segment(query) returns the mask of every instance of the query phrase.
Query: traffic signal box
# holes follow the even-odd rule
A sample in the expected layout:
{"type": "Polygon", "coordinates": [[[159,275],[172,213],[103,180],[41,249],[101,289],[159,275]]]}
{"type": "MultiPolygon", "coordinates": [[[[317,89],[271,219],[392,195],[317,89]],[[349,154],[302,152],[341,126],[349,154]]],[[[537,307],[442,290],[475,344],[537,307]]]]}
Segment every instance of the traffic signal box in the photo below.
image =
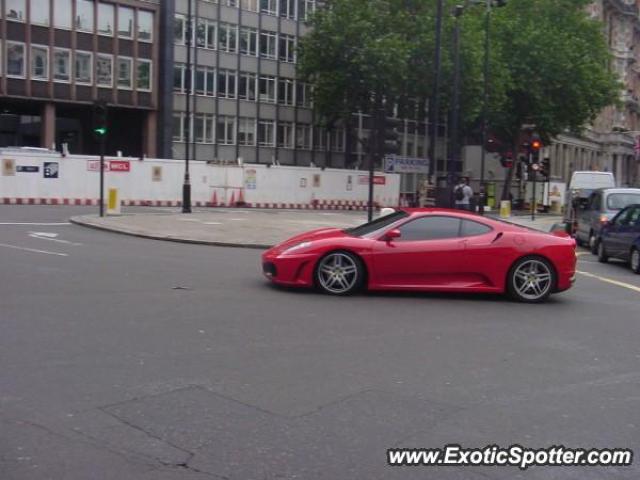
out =
{"type": "Polygon", "coordinates": [[[99,101],[94,103],[93,107],[92,118],[92,131],[94,135],[97,140],[102,140],[107,137],[108,131],[108,110],[107,103],[103,101],[99,101]]]}

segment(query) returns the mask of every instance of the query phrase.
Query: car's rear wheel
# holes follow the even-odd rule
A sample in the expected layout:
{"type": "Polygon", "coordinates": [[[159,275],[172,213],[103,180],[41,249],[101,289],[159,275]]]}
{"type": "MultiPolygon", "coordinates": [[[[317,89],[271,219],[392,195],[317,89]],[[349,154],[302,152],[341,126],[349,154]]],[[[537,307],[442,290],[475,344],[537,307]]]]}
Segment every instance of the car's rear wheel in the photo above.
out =
{"type": "Polygon", "coordinates": [[[597,250],[598,261],[602,263],[607,263],[608,261],[608,257],[604,243],[602,239],[599,240],[597,250]]]}
{"type": "Polygon", "coordinates": [[[633,272],[637,274],[640,274],[640,251],[636,248],[634,247],[631,252],[630,259],[630,266],[633,272]]]}
{"type": "Polygon", "coordinates": [[[349,252],[341,251],[336,251],[326,255],[319,261],[315,271],[315,279],[317,285],[323,292],[334,295],[347,295],[355,292],[362,286],[365,273],[362,261],[357,257],[349,252]]]}
{"type": "Polygon", "coordinates": [[[529,303],[539,303],[545,301],[552,292],[556,281],[556,276],[555,269],[545,258],[530,256],[519,260],[511,267],[508,277],[508,292],[511,297],[519,301],[529,303]]]}

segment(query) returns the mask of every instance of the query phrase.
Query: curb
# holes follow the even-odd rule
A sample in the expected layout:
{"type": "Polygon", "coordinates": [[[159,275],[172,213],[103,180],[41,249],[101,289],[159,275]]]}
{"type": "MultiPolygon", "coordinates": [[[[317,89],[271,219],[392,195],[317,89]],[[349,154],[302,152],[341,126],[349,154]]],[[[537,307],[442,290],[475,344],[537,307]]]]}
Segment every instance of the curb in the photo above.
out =
{"type": "Polygon", "coordinates": [[[141,238],[187,244],[195,244],[212,246],[238,248],[254,249],[265,250],[270,248],[274,245],[232,242],[212,241],[190,239],[144,233],[92,223],[79,217],[70,217],[69,222],[73,224],[93,229],[141,238]]]}

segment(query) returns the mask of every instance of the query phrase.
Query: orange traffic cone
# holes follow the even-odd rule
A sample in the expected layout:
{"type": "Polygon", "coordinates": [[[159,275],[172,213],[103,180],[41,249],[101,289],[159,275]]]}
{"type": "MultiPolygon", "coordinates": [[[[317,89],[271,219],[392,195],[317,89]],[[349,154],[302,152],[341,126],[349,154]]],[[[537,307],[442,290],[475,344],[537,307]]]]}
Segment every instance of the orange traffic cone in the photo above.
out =
{"type": "Polygon", "coordinates": [[[218,204],[217,196],[217,192],[214,188],[214,190],[212,198],[212,206],[216,207],[218,204]]]}
{"type": "Polygon", "coordinates": [[[229,205],[230,206],[235,206],[235,191],[232,191],[231,199],[229,205]]]}
{"type": "Polygon", "coordinates": [[[240,205],[244,205],[244,198],[243,191],[241,188],[239,192],[238,203],[240,205]]]}

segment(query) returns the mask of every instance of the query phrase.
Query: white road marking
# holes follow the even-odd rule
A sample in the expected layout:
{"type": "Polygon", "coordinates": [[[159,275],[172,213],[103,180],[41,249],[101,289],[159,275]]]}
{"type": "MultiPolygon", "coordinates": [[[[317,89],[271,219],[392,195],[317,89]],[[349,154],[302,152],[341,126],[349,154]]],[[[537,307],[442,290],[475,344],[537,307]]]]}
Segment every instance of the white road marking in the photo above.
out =
{"type": "Polygon", "coordinates": [[[27,222],[0,222],[0,225],[21,225],[42,226],[65,226],[70,225],[72,224],[68,222],[60,223],[47,223],[27,222]]]}
{"type": "Polygon", "coordinates": [[[57,252],[53,252],[44,250],[33,249],[24,247],[17,246],[8,244],[0,243],[0,247],[4,247],[9,248],[35,253],[39,253],[51,255],[62,256],[66,257],[69,254],[57,252]]]}
{"type": "Polygon", "coordinates": [[[82,245],[81,243],[77,243],[55,238],[58,234],[46,232],[29,232],[29,237],[35,238],[43,240],[51,241],[63,244],[78,246],[82,245]]]}
{"type": "Polygon", "coordinates": [[[640,293],[640,287],[627,283],[604,277],[587,272],[577,270],[576,272],[587,277],[596,279],[610,284],[629,289],[636,292],[640,293]]]}
{"type": "Polygon", "coordinates": [[[203,224],[208,225],[222,225],[222,222],[203,222],[203,224]]]}

